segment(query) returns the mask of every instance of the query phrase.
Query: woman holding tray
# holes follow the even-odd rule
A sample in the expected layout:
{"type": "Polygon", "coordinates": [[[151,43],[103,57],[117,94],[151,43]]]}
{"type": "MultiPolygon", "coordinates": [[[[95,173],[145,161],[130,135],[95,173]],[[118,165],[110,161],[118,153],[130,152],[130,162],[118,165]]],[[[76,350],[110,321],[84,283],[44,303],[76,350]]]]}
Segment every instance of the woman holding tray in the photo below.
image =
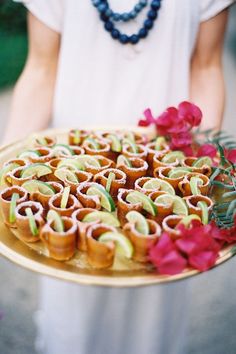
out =
{"type": "MultiPolygon", "coordinates": [[[[29,54],[24,70],[15,88],[11,114],[5,136],[5,142],[23,137],[32,132],[45,128],[51,123],[56,127],[111,126],[116,127],[135,126],[142,111],[147,107],[151,107],[156,115],[169,105],[175,105],[186,99],[192,100],[203,109],[205,127],[220,127],[224,108],[224,89],[221,57],[227,17],[227,8],[234,0],[151,0],[109,0],[28,0],[23,2],[29,11],[28,21],[29,33],[29,54]]],[[[37,347],[44,353],[55,354],[145,353],[154,354],[183,353],[184,340],[188,302],[188,281],[152,287],[132,289],[117,289],[80,286],[42,277],[40,281],[40,310],[37,315],[38,333],[37,347]]]]}

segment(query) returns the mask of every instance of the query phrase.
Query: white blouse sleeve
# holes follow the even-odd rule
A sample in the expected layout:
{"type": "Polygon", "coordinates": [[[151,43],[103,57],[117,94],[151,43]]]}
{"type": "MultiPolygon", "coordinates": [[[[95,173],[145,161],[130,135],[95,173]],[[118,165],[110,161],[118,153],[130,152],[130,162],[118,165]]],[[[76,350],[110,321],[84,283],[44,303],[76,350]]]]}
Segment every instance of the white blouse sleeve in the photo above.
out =
{"type": "Polygon", "coordinates": [[[200,19],[201,21],[205,21],[215,16],[226,8],[233,4],[236,0],[201,0],[201,7],[200,12],[201,10],[200,19]]]}
{"type": "Polygon", "coordinates": [[[36,17],[50,28],[57,32],[61,32],[62,30],[63,18],[63,4],[64,0],[14,0],[15,2],[19,2],[23,3],[26,8],[36,17]]]}

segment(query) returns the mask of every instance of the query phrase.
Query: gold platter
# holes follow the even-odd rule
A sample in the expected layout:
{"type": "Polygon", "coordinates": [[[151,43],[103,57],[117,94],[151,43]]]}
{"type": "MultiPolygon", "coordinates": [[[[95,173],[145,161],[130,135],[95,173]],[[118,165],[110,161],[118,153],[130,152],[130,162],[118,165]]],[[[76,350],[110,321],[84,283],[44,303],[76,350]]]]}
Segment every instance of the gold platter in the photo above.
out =
{"type": "MultiPolygon", "coordinates": [[[[165,276],[155,273],[152,268],[131,261],[127,261],[122,258],[116,257],[113,267],[105,270],[97,270],[88,265],[85,254],[78,252],[72,260],[65,262],[60,262],[49,258],[43,244],[39,242],[32,244],[26,244],[19,240],[16,236],[4,224],[0,217],[0,254],[15,263],[21,266],[41,274],[58,278],[64,280],[82,284],[93,285],[117,287],[136,287],[175,281],[190,277],[199,274],[198,270],[186,269],[183,273],[172,276],[165,276]]],[[[7,160],[16,156],[19,151],[23,150],[30,140],[25,140],[0,148],[0,167],[7,160]]],[[[49,130],[41,133],[39,135],[56,136],[59,142],[66,142],[67,132],[63,130],[49,130]]],[[[215,266],[219,265],[232,257],[234,253],[231,251],[234,246],[230,245],[222,250],[215,266]]],[[[146,128],[144,130],[149,136],[153,136],[153,131],[146,128]]],[[[137,129],[131,129],[133,131],[137,131],[137,129]]]]}

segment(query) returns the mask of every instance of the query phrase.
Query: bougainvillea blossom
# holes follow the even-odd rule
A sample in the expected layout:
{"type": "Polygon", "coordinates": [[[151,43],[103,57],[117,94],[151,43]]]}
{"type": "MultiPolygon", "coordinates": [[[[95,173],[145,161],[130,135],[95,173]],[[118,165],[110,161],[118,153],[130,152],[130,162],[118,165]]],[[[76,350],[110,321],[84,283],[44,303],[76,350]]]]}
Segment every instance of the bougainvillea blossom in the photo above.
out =
{"type": "Polygon", "coordinates": [[[186,259],[181,255],[176,246],[174,242],[167,233],[163,233],[158,243],[150,249],[150,253],[149,254],[151,262],[155,265],[157,269],[160,274],[166,274],[173,275],[182,272],[187,265],[186,259]]]}

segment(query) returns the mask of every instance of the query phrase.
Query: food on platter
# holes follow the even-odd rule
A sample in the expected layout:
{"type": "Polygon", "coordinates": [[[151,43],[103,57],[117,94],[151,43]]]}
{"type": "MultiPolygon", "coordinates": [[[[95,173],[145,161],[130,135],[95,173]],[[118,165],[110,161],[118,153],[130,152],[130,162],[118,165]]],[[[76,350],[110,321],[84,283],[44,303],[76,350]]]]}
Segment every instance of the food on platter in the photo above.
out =
{"type": "Polygon", "coordinates": [[[82,130],[74,129],[67,132],[67,141],[62,141],[56,136],[38,134],[15,156],[4,162],[0,174],[0,205],[3,221],[18,239],[27,244],[41,243],[46,250],[48,257],[61,262],[66,262],[76,257],[86,259],[87,266],[96,269],[113,268],[117,258],[125,260],[127,266],[138,263],[146,265],[151,272],[159,274],[175,274],[193,268],[203,271],[213,267],[220,255],[220,251],[227,244],[236,242],[235,212],[236,184],[235,164],[236,160],[236,147],[230,138],[230,149],[227,144],[228,139],[223,133],[203,132],[195,130],[201,121],[201,111],[194,105],[188,102],[182,102],[178,107],[169,109],[157,118],[146,114],[139,124],[145,126],[152,124],[157,127],[155,139],[150,139],[146,134],[129,131],[82,130]]]}

